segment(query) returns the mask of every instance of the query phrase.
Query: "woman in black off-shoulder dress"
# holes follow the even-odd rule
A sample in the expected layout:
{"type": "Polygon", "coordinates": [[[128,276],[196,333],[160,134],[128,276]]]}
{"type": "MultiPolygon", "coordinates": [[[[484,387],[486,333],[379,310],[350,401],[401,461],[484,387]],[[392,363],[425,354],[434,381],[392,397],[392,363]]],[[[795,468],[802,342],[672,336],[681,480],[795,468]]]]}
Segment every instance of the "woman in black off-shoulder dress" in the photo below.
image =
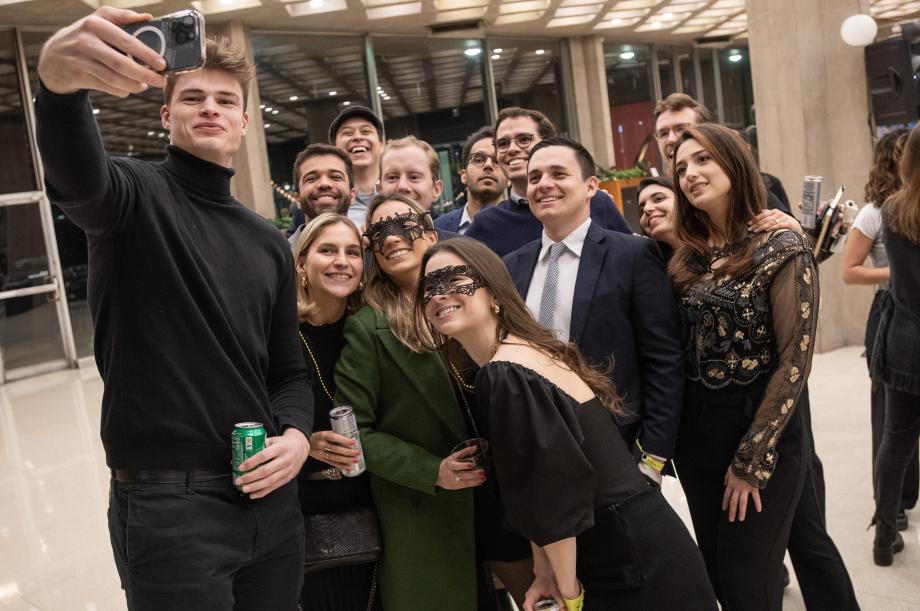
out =
{"type": "Polygon", "coordinates": [[[684,526],[656,487],[651,487],[637,469],[611,413],[620,402],[606,375],[587,367],[574,345],[557,341],[551,332],[534,321],[499,258],[480,242],[459,238],[436,245],[427,254],[416,306],[423,311],[437,339],[450,340],[448,353],[459,344],[480,367],[475,383],[481,433],[490,440],[493,465],[509,526],[532,542],[535,579],[524,602],[526,611],[538,600],[551,596],[567,610],[607,611],[611,609],[689,611],[713,611],[717,605],[699,552],[684,526]]]}

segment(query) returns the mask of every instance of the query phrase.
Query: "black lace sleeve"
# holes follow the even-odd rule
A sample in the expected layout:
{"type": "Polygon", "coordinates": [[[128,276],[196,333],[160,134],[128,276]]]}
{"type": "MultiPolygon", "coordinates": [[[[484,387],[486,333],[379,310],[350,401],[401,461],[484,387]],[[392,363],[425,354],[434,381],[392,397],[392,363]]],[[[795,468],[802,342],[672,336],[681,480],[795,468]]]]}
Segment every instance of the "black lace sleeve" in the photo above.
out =
{"type": "Polygon", "coordinates": [[[810,370],[818,313],[819,294],[815,264],[809,253],[801,252],[786,260],[781,270],[777,272],[770,290],[770,299],[772,315],[772,331],[775,339],[776,357],[775,367],[749,430],[740,443],[732,463],[733,472],[761,490],[765,488],[779,459],[776,446],[795,407],[810,370]]]}

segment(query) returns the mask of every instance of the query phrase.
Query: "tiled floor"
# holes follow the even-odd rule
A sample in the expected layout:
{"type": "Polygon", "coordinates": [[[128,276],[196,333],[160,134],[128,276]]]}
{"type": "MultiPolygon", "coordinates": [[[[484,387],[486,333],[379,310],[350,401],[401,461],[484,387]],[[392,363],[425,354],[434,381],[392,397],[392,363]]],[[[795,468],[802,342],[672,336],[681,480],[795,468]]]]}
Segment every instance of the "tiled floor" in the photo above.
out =
{"type": "MultiPolygon", "coordinates": [[[[100,611],[125,607],[111,556],[106,525],[107,473],[98,434],[102,385],[94,370],[64,371],[0,386],[0,490],[6,491],[0,498],[0,611],[41,609],[46,610],[100,611]]],[[[868,381],[858,347],[816,356],[810,383],[817,449],[825,465],[829,528],[847,562],[863,611],[903,611],[920,608],[920,531],[913,523],[905,535],[907,546],[892,568],[880,569],[871,563],[871,533],[865,530],[872,512],[868,417],[868,381]]],[[[686,519],[686,508],[678,483],[670,479],[665,493],[686,519]]],[[[804,610],[795,581],[786,594],[785,610],[804,610]]],[[[920,521],[920,511],[910,517],[920,521]]]]}

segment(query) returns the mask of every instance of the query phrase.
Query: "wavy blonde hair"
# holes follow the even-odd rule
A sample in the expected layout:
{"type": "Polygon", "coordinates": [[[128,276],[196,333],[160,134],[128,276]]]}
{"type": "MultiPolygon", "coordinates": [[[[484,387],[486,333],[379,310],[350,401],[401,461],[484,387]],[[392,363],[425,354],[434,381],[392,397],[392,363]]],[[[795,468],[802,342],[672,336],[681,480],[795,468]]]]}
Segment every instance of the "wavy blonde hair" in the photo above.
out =
{"type": "MultiPolygon", "coordinates": [[[[297,242],[294,252],[295,265],[299,267],[302,261],[308,256],[310,248],[324,230],[329,227],[336,224],[343,224],[352,230],[360,246],[363,240],[357,228],[346,216],[329,212],[324,212],[308,223],[304,228],[297,242]]],[[[297,306],[299,322],[304,322],[317,311],[318,307],[315,301],[309,294],[309,288],[306,284],[304,275],[298,273],[297,290],[297,306]]],[[[362,288],[359,283],[358,289],[348,296],[346,303],[346,311],[350,313],[355,312],[363,306],[362,288]]]]}
{"type": "Polygon", "coordinates": [[[920,174],[917,170],[920,165],[920,129],[914,127],[907,138],[899,164],[899,172],[901,183],[899,190],[890,197],[885,204],[884,216],[890,230],[903,236],[916,243],[920,243],[920,174]]]}
{"type": "MultiPolygon", "coordinates": [[[[434,343],[432,339],[415,320],[416,314],[412,297],[407,297],[391,278],[379,266],[376,256],[372,255],[366,273],[366,284],[364,298],[367,305],[386,316],[392,333],[398,340],[413,352],[422,352],[434,349],[434,343]]],[[[369,222],[375,210],[385,203],[398,202],[409,206],[415,213],[423,215],[423,228],[426,234],[435,231],[430,215],[414,200],[398,194],[388,195],[376,195],[368,207],[367,218],[369,222]]],[[[418,269],[420,276],[422,268],[418,269]]]]}

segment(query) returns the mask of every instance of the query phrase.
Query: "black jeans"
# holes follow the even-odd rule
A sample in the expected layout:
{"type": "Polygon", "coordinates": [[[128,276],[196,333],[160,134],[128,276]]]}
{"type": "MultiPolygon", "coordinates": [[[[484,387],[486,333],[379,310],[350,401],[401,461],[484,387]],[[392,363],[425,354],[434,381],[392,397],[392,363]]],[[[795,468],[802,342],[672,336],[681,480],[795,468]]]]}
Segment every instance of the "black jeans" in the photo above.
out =
{"type": "MultiPolygon", "coordinates": [[[[872,445],[872,464],[874,473],[876,466],[876,462],[883,435],[886,410],[885,386],[880,382],[872,381],[870,398],[872,445]]],[[[908,463],[904,478],[902,495],[899,510],[911,509],[916,506],[920,492],[920,452],[915,450],[908,463]]],[[[867,361],[871,371],[871,357],[874,349],[876,337],[881,315],[881,307],[887,291],[881,290],[876,292],[868,317],[865,338],[867,361]]],[[[878,498],[878,490],[874,488],[874,497],[878,498]]]]}
{"type": "Polygon", "coordinates": [[[904,475],[913,454],[917,451],[920,434],[920,396],[895,390],[886,386],[886,402],[887,410],[883,437],[876,461],[874,479],[877,492],[876,509],[873,521],[893,539],[896,531],[896,517],[901,504],[904,475]]]}
{"type": "Polygon", "coordinates": [[[802,412],[796,408],[777,446],[778,462],[768,486],[760,492],[763,510],[759,514],[749,500],[745,522],[728,523],[727,512],[721,510],[725,476],[740,440],[750,425],[754,404],[750,401],[747,406],[725,407],[703,404],[689,398],[685,403],[675,457],[676,468],[687,498],[695,533],[711,582],[724,611],[781,611],[783,595],[782,581],[783,563],[795,511],[805,480],[808,441],[804,433],[802,412]]]}
{"type": "Polygon", "coordinates": [[[116,566],[131,611],[161,611],[166,609],[294,611],[297,607],[303,577],[304,537],[303,521],[296,495],[296,484],[290,484],[260,500],[250,500],[235,490],[228,475],[208,481],[165,483],[122,483],[112,480],[108,516],[110,533],[116,566]]]}
{"type": "Polygon", "coordinates": [[[788,545],[788,549],[795,573],[808,611],[859,611],[854,590],[844,562],[826,529],[825,492],[823,467],[814,449],[808,389],[807,385],[803,390],[796,408],[801,411],[807,444],[805,481],[794,515],[788,545]]]}

